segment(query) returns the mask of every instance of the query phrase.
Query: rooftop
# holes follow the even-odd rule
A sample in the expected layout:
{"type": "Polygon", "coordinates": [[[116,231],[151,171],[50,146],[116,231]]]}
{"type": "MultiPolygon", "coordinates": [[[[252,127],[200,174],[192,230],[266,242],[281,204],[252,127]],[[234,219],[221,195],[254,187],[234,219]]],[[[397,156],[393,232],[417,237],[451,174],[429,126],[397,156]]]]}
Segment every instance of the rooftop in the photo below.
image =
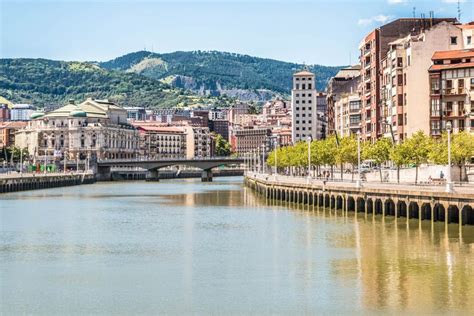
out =
{"type": "Polygon", "coordinates": [[[457,50],[441,51],[437,51],[433,54],[432,59],[433,60],[455,59],[470,58],[474,58],[474,49],[464,49],[462,50],[457,50]]]}

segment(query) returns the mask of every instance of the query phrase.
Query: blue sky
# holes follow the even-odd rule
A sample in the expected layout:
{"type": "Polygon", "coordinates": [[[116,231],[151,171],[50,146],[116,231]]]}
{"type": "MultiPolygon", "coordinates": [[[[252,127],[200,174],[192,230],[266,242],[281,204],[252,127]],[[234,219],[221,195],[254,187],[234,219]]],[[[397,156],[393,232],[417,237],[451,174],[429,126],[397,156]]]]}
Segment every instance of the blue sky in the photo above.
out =
{"type": "MultiPolygon", "coordinates": [[[[355,61],[357,57],[357,47],[363,36],[375,27],[398,17],[411,17],[415,6],[417,16],[424,12],[427,17],[431,9],[437,17],[457,17],[457,0],[367,0],[363,1],[351,0],[292,1],[276,0],[209,0],[205,1],[123,0],[116,1],[108,0],[0,0],[0,57],[36,57],[65,60],[108,60],[127,53],[144,49],[160,52],[170,52],[180,50],[217,50],[241,53],[287,61],[329,65],[340,65],[355,61]]],[[[474,0],[461,0],[462,22],[474,21],[474,0]]]]}

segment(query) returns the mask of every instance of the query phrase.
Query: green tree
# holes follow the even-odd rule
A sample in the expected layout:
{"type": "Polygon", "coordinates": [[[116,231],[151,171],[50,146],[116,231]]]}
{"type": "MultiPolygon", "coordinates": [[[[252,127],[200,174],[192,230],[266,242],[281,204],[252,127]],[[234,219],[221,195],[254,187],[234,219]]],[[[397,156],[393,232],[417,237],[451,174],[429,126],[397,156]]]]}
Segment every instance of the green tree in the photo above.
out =
{"type": "Polygon", "coordinates": [[[404,142],[404,146],[406,146],[410,154],[410,163],[414,165],[416,169],[415,182],[416,184],[418,181],[418,174],[419,166],[427,162],[431,152],[433,145],[433,143],[430,137],[426,135],[423,131],[418,131],[409,138],[404,142]]]}
{"type": "Polygon", "coordinates": [[[339,141],[339,145],[337,148],[335,158],[336,163],[340,165],[341,171],[341,179],[343,179],[343,165],[347,163],[347,164],[351,164],[352,168],[351,173],[353,178],[354,170],[354,166],[358,161],[358,146],[356,138],[353,136],[349,137],[344,137],[339,141]]]}
{"type": "Polygon", "coordinates": [[[364,159],[368,159],[372,160],[376,163],[379,168],[380,179],[381,183],[383,181],[382,177],[382,173],[381,166],[390,159],[390,155],[393,145],[392,140],[388,138],[384,137],[378,140],[374,143],[367,142],[364,147],[363,155],[364,159]]]}
{"type": "Polygon", "coordinates": [[[410,151],[408,147],[405,143],[395,145],[391,150],[390,153],[390,159],[397,167],[397,181],[399,184],[400,180],[400,167],[409,163],[410,163],[410,151]]]}
{"type": "Polygon", "coordinates": [[[216,138],[215,139],[215,154],[220,157],[229,156],[231,153],[231,147],[228,141],[223,138],[220,134],[217,134],[216,138]]]}
{"type": "MultiPolygon", "coordinates": [[[[459,133],[452,136],[451,149],[451,160],[453,164],[459,167],[460,174],[459,181],[463,181],[463,171],[466,165],[474,155],[474,135],[464,131],[459,133]]],[[[448,164],[448,156],[447,133],[443,133],[442,137],[432,145],[432,149],[429,156],[430,161],[437,164],[441,164],[445,165],[448,164]]]]}

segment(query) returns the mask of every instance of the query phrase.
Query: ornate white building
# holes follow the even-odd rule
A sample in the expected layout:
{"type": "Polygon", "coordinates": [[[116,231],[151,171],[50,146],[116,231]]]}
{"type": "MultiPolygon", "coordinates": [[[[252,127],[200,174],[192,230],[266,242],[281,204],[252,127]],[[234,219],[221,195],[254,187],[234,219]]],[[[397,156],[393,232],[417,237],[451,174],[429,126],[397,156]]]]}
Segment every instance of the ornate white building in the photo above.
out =
{"type": "Polygon", "coordinates": [[[139,149],[139,138],[138,131],[131,125],[127,123],[127,111],[114,103],[107,100],[96,100],[88,99],[77,106],[73,100],[63,107],[47,113],[36,112],[31,115],[32,119],[24,129],[18,131],[15,137],[16,145],[22,148],[27,148],[35,160],[41,160],[45,158],[49,161],[62,159],[65,155],[70,160],[127,158],[136,157],[139,149]]]}

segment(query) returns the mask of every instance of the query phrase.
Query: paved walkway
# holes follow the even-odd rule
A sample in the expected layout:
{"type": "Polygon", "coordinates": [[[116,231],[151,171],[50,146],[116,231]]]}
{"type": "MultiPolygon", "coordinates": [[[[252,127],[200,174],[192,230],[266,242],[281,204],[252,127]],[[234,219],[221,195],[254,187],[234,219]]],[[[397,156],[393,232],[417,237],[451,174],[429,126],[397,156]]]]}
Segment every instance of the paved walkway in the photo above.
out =
{"type": "MultiPolygon", "coordinates": [[[[356,188],[356,183],[351,181],[325,181],[318,179],[309,179],[306,177],[302,177],[278,175],[278,176],[266,174],[261,174],[250,172],[248,174],[253,177],[259,179],[277,183],[299,184],[304,185],[324,185],[333,187],[356,188]]],[[[407,183],[392,183],[362,182],[362,189],[371,189],[378,190],[382,189],[393,190],[407,191],[430,192],[445,192],[445,185],[418,185],[407,183]]],[[[474,198],[474,183],[466,183],[466,184],[454,186],[454,193],[457,194],[466,195],[474,198]]]]}

